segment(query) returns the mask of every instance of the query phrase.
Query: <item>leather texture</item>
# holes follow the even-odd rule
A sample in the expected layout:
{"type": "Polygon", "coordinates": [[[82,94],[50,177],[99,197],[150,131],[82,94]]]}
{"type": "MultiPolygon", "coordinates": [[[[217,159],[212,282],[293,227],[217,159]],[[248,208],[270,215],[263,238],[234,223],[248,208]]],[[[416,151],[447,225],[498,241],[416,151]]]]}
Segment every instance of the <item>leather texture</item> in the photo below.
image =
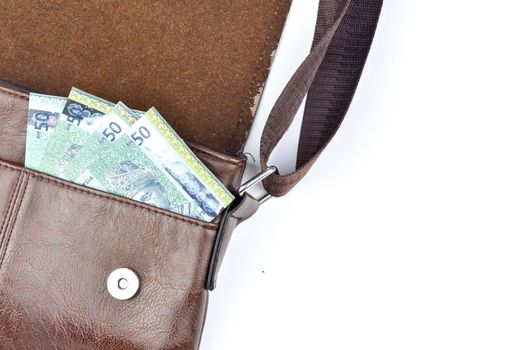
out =
{"type": "MultiPolygon", "coordinates": [[[[176,349],[181,350],[198,349],[206,313],[208,294],[206,284],[219,227],[219,222],[206,223],[156,208],[134,201],[67,182],[23,167],[25,134],[28,100],[27,92],[0,84],[0,178],[0,349],[176,349]],[[140,276],[140,290],[131,300],[121,301],[112,298],[106,288],[106,279],[111,272],[120,267],[130,268],[140,276]]],[[[225,155],[193,143],[190,147],[232,191],[239,187],[246,160],[225,155]]]]}
{"type": "Polygon", "coordinates": [[[124,1],[110,0],[71,1],[65,0],[1,0],[0,8],[0,79],[22,85],[32,91],[55,95],[67,95],[72,85],[111,101],[121,100],[131,107],[147,111],[153,104],[183,137],[231,154],[241,154],[292,0],[177,0],[130,0],[124,1]]]}
{"type": "Polygon", "coordinates": [[[18,167],[0,163],[0,186],[14,189],[3,221],[0,250],[0,344],[5,349],[197,349],[206,311],[207,293],[204,286],[217,225],[200,223],[125,200],[105,195],[18,167]],[[137,272],[141,281],[139,294],[131,300],[121,301],[113,299],[106,289],[106,279],[111,272],[119,267],[127,267],[137,272]],[[16,185],[12,186],[12,177],[16,177],[16,185]]]}
{"type": "MultiPolygon", "coordinates": [[[[0,210],[2,214],[0,230],[0,348],[8,349],[198,349],[205,314],[208,288],[212,285],[234,227],[256,211],[259,202],[249,196],[244,196],[218,220],[212,223],[204,223],[115,196],[88,189],[22,168],[27,93],[0,87],[0,210]],[[129,302],[119,302],[110,298],[104,282],[109,273],[120,267],[127,267],[139,273],[141,284],[139,294],[129,302]]],[[[303,126],[297,170],[287,175],[273,174],[264,181],[265,187],[272,196],[284,195],[303,177],[336,132],[352,98],[372,40],[383,0],[321,0],[317,29],[312,51],[288,84],[273,110],[264,129],[261,145],[261,165],[265,170],[269,156],[289,126],[304,96],[308,93],[307,118],[303,126]],[[321,101],[322,108],[312,108],[313,101],[321,101]]],[[[196,152],[227,185],[234,189],[238,187],[241,173],[240,160],[219,154],[202,146],[195,145],[196,152]]],[[[219,122],[221,127],[212,131],[211,141],[215,139],[215,130],[229,130],[232,124],[219,122]]],[[[6,1],[24,14],[24,0],[18,8],[15,1],[6,1]]],[[[236,123],[235,134],[239,135],[243,122],[236,123]]]]}

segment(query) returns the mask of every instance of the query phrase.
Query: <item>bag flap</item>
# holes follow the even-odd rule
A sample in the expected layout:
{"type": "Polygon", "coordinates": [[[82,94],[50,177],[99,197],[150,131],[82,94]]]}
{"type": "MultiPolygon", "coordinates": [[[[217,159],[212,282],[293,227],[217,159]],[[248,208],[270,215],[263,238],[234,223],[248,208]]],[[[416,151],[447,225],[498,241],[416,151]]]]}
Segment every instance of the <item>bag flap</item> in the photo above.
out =
{"type": "Polygon", "coordinates": [[[64,0],[55,0],[43,2],[8,0],[0,2],[1,23],[0,30],[0,79],[22,85],[31,90],[54,95],[67,95],[71,87],[75,86],[115,102],[122,100],[134,108],[145,110],[154,105],[183,137],[232,154],[240,153],[247,136],[266,77],[292,0],[226,1],[209,0],[197,2],[189,0],[171,1],[99,1],[72,2],[64,0]]]}

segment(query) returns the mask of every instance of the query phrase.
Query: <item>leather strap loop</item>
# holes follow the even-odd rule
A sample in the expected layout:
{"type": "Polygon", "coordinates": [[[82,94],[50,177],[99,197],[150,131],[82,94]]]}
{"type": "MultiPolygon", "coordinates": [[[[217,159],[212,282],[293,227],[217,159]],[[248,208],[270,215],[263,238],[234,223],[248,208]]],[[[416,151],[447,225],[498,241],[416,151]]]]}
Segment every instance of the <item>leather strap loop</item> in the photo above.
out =
{"type": "Polygon", "coordinates": [[[305,175],[334,136],[346,114],[355,92],[376,30],[383,0],[320,0],[318,19],[311,52],[295,73],[274,105],[263,131],[260,148],[261,169],[266,169],[271,154],[291,124],[305,96],[308,95],[302,126],[297,157],[297,168],[294,172],[284,175],[277,173],[264,180],[264,186],[271,196],[282,196],[291,190],[305,175]]]}

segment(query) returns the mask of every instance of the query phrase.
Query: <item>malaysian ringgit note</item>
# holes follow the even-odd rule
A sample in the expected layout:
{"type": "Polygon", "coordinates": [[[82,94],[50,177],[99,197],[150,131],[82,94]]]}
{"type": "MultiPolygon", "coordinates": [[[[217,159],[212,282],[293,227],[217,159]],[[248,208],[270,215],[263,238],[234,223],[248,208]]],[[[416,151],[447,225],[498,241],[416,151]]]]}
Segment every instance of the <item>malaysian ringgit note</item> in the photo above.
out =
{"type": "Polygon", "coordinates": [[[217,216],[219,212],[233,201],[234,197],[224,186],[194,154],[180,137],[157,111],[154,107],[149,110],[138,120],[132,126],[130,130],[130,138],[147,154],[150,159],[167,172],[172,183],[187,194],[201,209],[200,219],[208,221],[217,216]]]}
{"type": "Polygon", "coordinates": [[[98,161],[99,156],[102,151],[113,143],[120,139],[122,135],[127,135],[128,128],[138,119],[142,112],[130,110],[123,102],[118,102],[111,110],[108,114],[99,119],[85,144],[77,155],[70,162],[68,166],[64,171],[65,178],[73,180],[77,180],[80,175],[94,162],[98,161]]]}
{"type": "Polygon", "coordinates": [[[91,135],[95,130],[100,119],[110,112],[114,104],[75,88],[72,88],[64,108],[57,124],[56,129],[49,143],[45,154],[42,159],[39,170],[43,172],[69,180],[73,181],[73,178],[68,178],[65,173],[69,167],[71,162],[78,156],[82,149],[91,139],[91,135]]]}
{"type": "Polygon", "coordinates": [[[45,152],[52,135],[56,128],[58,121],[66,103],[67,98],[33,93],[30,93],[29,100],[26,140],[25,165],[26,167],[38,170],[40,168],[41,160],[45,152]]]}
{"type": "Polygon", "coordinates": [[[159,168],[130,138],[129,133],[125,133],[130,125],[136,118],[135,113],[120,103],[116,108],[103,119],[101,134],[112,144],[108,147],[100,148],[97,159],[74,181],[80,184],[97,189],[116,194],[164,209],[192,217],[209,221],[213,218],[204,217],[195,202],[183,191],[172,184],[164,170],[159,168]]]}

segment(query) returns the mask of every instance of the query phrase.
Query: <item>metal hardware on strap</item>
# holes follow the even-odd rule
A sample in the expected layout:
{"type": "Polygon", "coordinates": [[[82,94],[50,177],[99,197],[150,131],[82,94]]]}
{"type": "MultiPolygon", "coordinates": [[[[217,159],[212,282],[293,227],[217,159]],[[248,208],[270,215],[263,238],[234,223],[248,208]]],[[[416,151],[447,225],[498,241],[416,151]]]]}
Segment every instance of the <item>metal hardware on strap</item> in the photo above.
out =
{"type": "MultiPolygon", "coordinates": [[[[279,170],[275,167],[271,166],[259,174],[256,175],[240,186],[239,190],[238,195],[241,196],[254,186],[263,181],[264,179],[277,172],[279,170]]],[[[262,204],[268,200],[272,197],[269,193],[258,199],[259,204],[262,204]]]]}
{"type": "MultiPolygon", "coordinates": [[[[260,202],[248,193],[246,192],[241,195],[238,195],[235,199],[224,211],[221,218],[213,250],[207,279],[206,288],[211,291],[215,289],[216,283],[216,279],[220,264],[228,244],[233,231],[236,226],[247,219],[255,213],[260,205],[260,202]]],[[[247,190],[250,186],[245,186],[245,192],[247,190]]],[[[252,181],[247,183],[251,185],[252,181]]]]}

